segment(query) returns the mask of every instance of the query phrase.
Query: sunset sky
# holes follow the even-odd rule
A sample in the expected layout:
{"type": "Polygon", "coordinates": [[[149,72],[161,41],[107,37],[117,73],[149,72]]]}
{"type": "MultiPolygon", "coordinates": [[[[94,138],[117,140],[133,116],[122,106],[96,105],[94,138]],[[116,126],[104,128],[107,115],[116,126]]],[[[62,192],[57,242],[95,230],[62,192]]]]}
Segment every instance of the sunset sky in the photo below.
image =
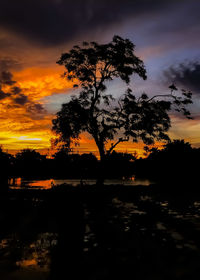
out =
{"type": "MultiPolygon", "coordinates": [[[[179,87],[193,91],[193,105],[189,106],[195,120],[186,120],[181,116],[172,113],[172,127],[168,135],[175,139],[184,139],[196,147],[200,147],[200,19],[199,15],[200,7],[200,1],[195,0],[102,0],[7,0],[1,2],[0,17],[0,79],[1,83],[0,92],[0,143],[4,149],[13,152],[25,148],[31,148],[46,151],[50,146],[50,140],[53,136],[51,130],[51,121],[55,114],[60,108],[62,103],[67,102],[71,94],[75,94],[71,84],[60,76],[64,71],[63,67],[56,64],[61,54],[83,41],[97,41],[101,43],[108,43],[115,34],[131,40],[136,46],[136,54],[144,61],[147,71],[148,78],[146,82],[134,76],[131,82],[132,89],[136,95],[146,92],[149,96],[168,92],[168,86],[173,82],[179,87]]],[[[81,152],[97,150],[92,139],[85,133],[81,139],[81,145],[77,148],[81,152]]],[[[125,85],[116,79],[107,90],[116,97],[124,93],[125,85]]],[[[122,143],[118,150],[131,152],[135,149],[141,153],[142,144],[122,143]]]]}

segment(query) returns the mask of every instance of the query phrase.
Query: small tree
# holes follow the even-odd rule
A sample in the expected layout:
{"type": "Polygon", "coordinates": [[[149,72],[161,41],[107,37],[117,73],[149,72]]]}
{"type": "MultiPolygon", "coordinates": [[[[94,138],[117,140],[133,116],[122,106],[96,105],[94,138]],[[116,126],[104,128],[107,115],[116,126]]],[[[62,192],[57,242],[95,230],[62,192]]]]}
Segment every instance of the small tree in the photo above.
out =
{"type": "Polygon", "coordinates": [[[18,161],[27,162],[40,161],[46,158],[44,157],[46,156],[41,155],[40,153],[33,149],[34,150],[30,149],[24,149],[22,150],[16,154],[16,158],[18,161]]]}
{"type": "MultiPolygon", "coordinates": [[[[1,172],[0,174],[1,180],[3,179],[7,179],[8,177],[8,176],[12,175],[13,169],[14,157],[10,154],[6,152],[4,152],[2,147],[0,144],[0,168],[1,172]]],[[[5,185],[5,182],[4,183],[5,185]]]]}
{"type": "Polygon", "coordinates": [[[185,105],[191,103],[191,92],[182,91],[180,95],[175,94],[177,90],[174,85],[170,86],[171,92],[165,95],[157,95],[150,98],[144,93],[138,98],[133,95],[132,91],[128,86],[132,74],[136,74],[145,80],[146,78],[146,71],[143,62],[134,54],[135,46],[130,40],[122,38],[118,36],[114,36],[112,41],[107,44],[99,44],[95,42],[88,43],[84,42],[82,46],[75,46],[67,53],[62,54],[58,64],[64,65],[67,71],[63,75],[68,79],[74,81],[74,88],[81,87],[79,95],[73,96],[69,102],[64,104],[53,121],[53,130],[59,135],[58,140],[67,143],[68,147],[73,142],[77,143],[82,132],[88,132],[94,139],[99,151],[101,161],[114,150],[117,145],[121,142],[128,141],[131,139],[135,142],[140,139],[146,144],[152,144],[156,140],[169,141],[167,133],[171,125],[170,121],[169,112],[173,107],[178,111],[183,113],[189,119],[190,112],[185,109],[185,105]],[[106,92],[108,83],[118,77],[127,84],[127,90],[118,101],[114,97],[106,92]],[[109,147],[106,144],[113,139],[109,147]],[[118,138],[116,139],[117,135],[123,135],[118,138]]]}

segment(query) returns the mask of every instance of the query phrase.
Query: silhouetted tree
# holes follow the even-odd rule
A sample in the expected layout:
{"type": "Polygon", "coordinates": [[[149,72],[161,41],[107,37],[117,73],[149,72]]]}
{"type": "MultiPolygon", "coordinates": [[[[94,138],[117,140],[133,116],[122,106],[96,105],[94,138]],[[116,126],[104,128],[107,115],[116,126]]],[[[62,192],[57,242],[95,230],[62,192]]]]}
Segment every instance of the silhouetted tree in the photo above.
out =
{"type": "Polygon", "coordinates": [[[12,165],[14,158],[13,156],[6,152],[4,152],[2,146],[0,146],[0,161],[1,169],[1,173],[4,177],[5,173],[3,172],[2,171],[2,167],[4,171],[8,169],[10,165],[12,165]]]}
{"type": "Polygon", "coordinates": [[[105,167],[106,177],[114,178],[131,177],[133,174],[133,164],[137,157],[137,154],[122,153],[114,151],[111,154],[106,156],[105,167]]]}
{"type": "Polygon", "coordinates": [[[53,157],[56,161],[60,161],[69,162],[70,158],[70,156],[68,150],[64,148],[62,148],[58,150],[53,156],[53,157]]]}
{"type": "Polygon", "coordinates": [[[23,149],[23,150],[16,154],[16,174],[19,176],[28,177],[43,176],[43,174],[47,171],[44,171],[44,168],[46,160],[46,156],[42,155],[38,152],[34,150],[30,149],[23,149]]]}
{"type": "Polygon", "coordinates": [[[10,154],[6,152],[4,152],[2,147],[0,144],[0,161],[6,163],[4,162],[11,163],[14,159],[14,157],[10,154]]]}
{"type": "Polygon", "coordinates": [[[112,41],[107,44],[99,44],[95,42],[88,43],[84,42],[82,47],[76,45],[67,53],[63,53],[57,64],[64,65],[67,71],[63,74],[67,79],[74,81],[74,87],[80,87],[82,92],[77,96],[73,96],[69,102],[64,104],[53,121],[53,129],[58,135],[60,141],[64,141],[70,146],[71,142],[78,142],[80,133],[87,131],[94,139],[98,148],[101,160],[111,153],[119,143],[132,139],[135,142],[140,139],[147,144],[151,144],[156,140],[170,140],[166,133],[170,127],[170,122],[169,111],[174,107],[178,111],[189,117],[190,113],[185,109],[185,105],[191,103],[191,92],[182,91],[180,95],[174,93],[178,90],[174,85],[170,86],[171,92],[165,95],[157,95],[150,98],[144,93],[137,99],[128,86],[126,93],[119,100],[115,100],[112,95],[106,93],[107,86],[108,82],[118,77],[128,85],[132,74],[138,74],[141,78],[146,79],[146,71],[143,62],[134,54],[135,46],[130,40],[122,38],[118,36],[114,36],[112,41]],[[106,145],[110,139],[114,141],[119,134],[124,136],[118,138],[114,143],[112,142],[110,146],[106,145]]]}
{"type": "Polygon", "coordinates": [[[154,148],[150,149],[148,159],[152,159],[160,157],[160,156],[164,157],[176,157],[180,159],[181,158],[186,156],[184,155],[191,153],[193,149],[191,146],[192,145],[188,142],[186,142],[182,139],[180,140],[178,139],[173,140],[173,141],[166,144],[163,149],[159,150],[160,149],[154,148]]]}
{"type": "Polygon", "coordinates": [[[200,149],[191,148],[191,144],[182,140],[174,140],[171,142],[166,144],[163,149],[160,150],[155,148],[149,150],[148,158],[136,161],[135,165],[136,169],[136,174],[139,176],[148,177],[157,180],[174,182],[174,181],[183,183],[181,182],[195,181],[198,176],[198,163],[200,159],[200,149]]]}
{"type": "Polygon", "coordinates": [[[23,149],[23,150],[16,154],[16,159],[22,161],[40,161],[46,157],[44,156],[43,156],[38,152],[34,150],[30,149],[23,149]]]}
{"type": "Polygon", "coordinates": [[[8,153],[4,152],[2,148],[2,146],[0,146],[0,173],[1,185],[0,191],[4,190],[3,191],[8,189],[8,179],[11,174],[12,174],[13,170],[14,157],[8,153]]]}
{"type": "Polygon", "coordinates": [[[91,153],[85,153],[81,155],[81,161],[86,162],[96,163],[97,159],[95,155],[91,153]]]}

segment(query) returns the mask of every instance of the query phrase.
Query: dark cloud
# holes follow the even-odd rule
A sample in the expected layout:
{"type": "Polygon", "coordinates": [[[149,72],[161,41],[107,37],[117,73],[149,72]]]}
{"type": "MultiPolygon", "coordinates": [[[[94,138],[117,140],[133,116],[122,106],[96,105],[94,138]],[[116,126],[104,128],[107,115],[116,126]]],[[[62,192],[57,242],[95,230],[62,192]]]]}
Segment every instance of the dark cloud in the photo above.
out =
{"type": "Polygon", "coordinates": [[[10,86],[16,83],[13,79],[13,76],[11,72],[7,71],[2,71],[0,74],[0,84],[5,85],[10,85],[10,86]]]}
{"type": "Polygon", "coordinates": [[[25,108],[25,109],[32,119],[41,119],[44,115],[46,112],[42,104],[31,101],[29,99],[27,95],[23,94],[22,89],[18,86],[17,85],[16,81],[13,81],[13,76],[11,72],[7,71],[3,71],[1,72],[0,73],[0,100],[7,98],[12,101],[12,103],[7,105],[8,110],[9,109],[15,108],[19,108],[22,106],[26,107],[25,108]],[[4,90],[5,86],[9,86],[7,90],[4,90]]]}
{"type": "MultiPolygon", "coordinates": [[[[22,64],[21,66],[21,63],[14,59],[7,57],[3,57],[5,58],[1,58],[0,61],[0,72],[7,72],[11,70],[16,70],[17,68],[17,70],[21,68],[22,64]]],[[[1,41],[0,44],[1,46],[1,41]]]]}
{"type": "Polygon", "coordinates": [[[198,61],[196,62],[187,62],[174,66],[171,67],[165,71],[164,72],[165,82],[169,83],[173,83],[186,89],[190,90],[195,94],[200,94],[200,62],[198,61]]]}
{"type": "Polygon", "coordinates": [[[26,110],[29,116],[32,120],[39,120],[43,119],[45,115],[47,112],[44,108],[42,104],[38,103],[30,102],[28,105],[27,103],[26,110]]]}
{"type": "Polygon", "coordinates": [[[21,93],[22,89],[20,87],[16,86],[15,86],[11,88],[11,93],[16,95],[17,94],[21,93]]]}
{"type": "Polygon", "coordinates": [[[0,88],[0,100],[5,99],[7,96],[8,98],[8,94],[6,93],[0,88]]]}
{"type": "Polygon", "coordinates": [[[22,94],[19,95],[15,98],[13,100],[16,104],[23,105],[25,105],[28,101],[28,97],[26,95],[22,94]]]}
{"type": "Polygon", "coordinates": [[[24,105],[29,101],[27,96],[22,93],[22,89],[18,86],[14,85],[16,84],[16,81],[13,80],[13,76],[11,72],[7,71],[4,71],[0,72],[0,100],[2,100],[6,98],[11,98],[11,101],[12,99],[14,105],[24,105]],[[5,90],[4,91],[5,86],[9,86],[9,89],[5,90]]]}
{"type": "Polygon", "coordinates": [[[12,91],[12,87],[15,83],[12,78],[13,78],[12,74],[10,72],[6,71],[2,71],[1,73],[0,71],[0,100],[2,100],[8,97],[10,97],[11,93],[4,90],[4,86],[10,86],[11,91],[12,91]]]}
{"type": "MultiPolygon", "coordinates": [[[[0,23],[1,27],[9,31],[15,32],[16,34],[30,39],[43,44],[55,45],[64,42],[70,41],[74,38],[93,30],[106,28],[110,25],[118,23],[125,20],[130,17],[136,17],[150,13],[153,11],[161,11],[164,13],[167,6],[171,4],[175,4],[180,2],[179,0],[107,0],[98,1],[94,0],[28,0],[8,0],[3,2],[2,0],[0,12],[0,23]]],[[[182,0],[180,3],[189,2],[185,0],[182,0]]],[[[190,4],[195,2],[191,0],[190,4]]],[[[185,22],[189,22],[185,18],[185,22]]]]}
{"type": "Polygon", "coordinates": [[[27,107],[27,112],[33,114],[31,115],[38,114],[42,114],[46,113],[46,111],[43,106],[42,104],[38,103],[30,103],[27,107]]]}

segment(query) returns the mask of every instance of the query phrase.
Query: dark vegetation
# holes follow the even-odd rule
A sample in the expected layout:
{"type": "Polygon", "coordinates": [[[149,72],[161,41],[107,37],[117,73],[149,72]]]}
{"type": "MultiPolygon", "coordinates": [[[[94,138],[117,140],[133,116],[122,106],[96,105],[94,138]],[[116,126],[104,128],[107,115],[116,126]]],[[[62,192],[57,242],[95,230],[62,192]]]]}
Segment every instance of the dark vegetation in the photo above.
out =
{"type": "Polygon", "coordinates": [[[145,80],[147,78],[144,63],[135,54],[135,46],[130,40],[122,38],[118,36],[114,36],[111,42],[107,44],[99,44],[96,42],[83,42],[82,46],[74,46],[68,53],[63,53],[57,63],[65,66],[66,71],[63,76],[74,83],[74,88],[80,88],[80,92],[73,96],[69,102],[62,105],[61,109],[53,120],[53,131],[58,135],[54,143],[63,143],[70,149],[72,142],[78,143],[81,132],[88,132],[93,138],[99,151],[100,159],[100,167],[98,175],[98,181],[100,186],[104,179],[105,167],[105,159],[112,153],[119,143],[129,141],[137,142],[139,140],[143,141],[146,145],[153,144],[155,140],[160,141],[170,141],[169,137],[167,133],[171,125],[169,112],[174,110],[184,115],[185,117],[190,118],[190,113],[186,108],[187,105],[192,103],[192,92],[184,90],[178,91],[174,84],[169,87],[170,91],[169,94],[160,94],[149,97],[146,93],[142,93],[138,98],[129,85],[132,75],[137,75],[145,80]],[[125,92],[117,99],[111,94],[107,92],[107,88],[110,82],[117,78],[124,82],[127,87],[125,92]],[[106,146],[110,142],[110,146],[106,146]]]}
{"type": "Polygon", "coordinates": [[[82,279],[126,279],[132,278],[147,279],[197,279],[200,275],[199,267],[200,255],[199,230],[200,195],[198,191],[187,193],[174,190],[166,192],[162,185],[144,187],[140,186],[136,187],[115,186],[98,188],[85,186],[77,188],[66,186],[50,190],[11,190],[7,193],[1,193],[0,200],[0,220],[1,224],[0,237],[0,274],[2,280],[43,279],[59,279],[65,277],[71,279],[80,279],[80,273],[82,279]],[[27,263],[34,260],[33,265],[27,263]]]}
{"type": "Polygon", "coordinates": [[[135,46],[130,40],[122,38],[118,36],[114,36],[112,41],[107,44],[99,44],[95,42],[83,42],[83,46],[75,46],[67,53],[62,54],[58,64],[65,66],[66,70],[64,77],[74,82],[74,88],[80,88],[79,94],[74,95],[68,103],[63,104],[61,110],[57,113],[56,117],[53,121],[53,130],[58,135],[57,142],[63,142],[70,147],[71,142],[78,142],[80,134],[85,131],[89,133],[93,138],[99,151],[101,161],[114,150],[117,145],[122,142],[131,140],[135,142],[141,140],[146,144],[153,144],[155,140],[162,141],[168,141],[170,137],[165,133],[169,130],[171,123],[169,113],[172,109],[183,114],[185,117],[190,118],[190,112],[186,109],[186,105],[191,104],[192,92],[183,90],[177,95],[177,89],[173,84],[169,87],[171,91],[169,94],[161,94],[149,97],[144,92],[141,96],[137,97],[129,86],[130,80],[132,75],[137,75],[145,80],[147,78],[144,63],[135,54],[135,46]],[[123,81],[127,86],[126,93],[122,93],[120,99],[115,99],[113,95],[106,92],[109,82],[117,78],[123,81]],[[106,144],[111,140],[110,148],[106,148],[106,144]]]}
{"type": "Polygon", "coordinates": [[[155,280],[176,279],[198,279],[200,275],[199,265],[200,259],[200,189],[196,182],[200,149],[192,148],[190,144],[181,140],[170,141],[167,133],[171,125],[169,112],[174,109],[190,119],[190,112],[184,107],[191,102],[191,93],[186,91],[178,92],[175,86],[171,85],[169,94],[150,97],[144,94],[137,98],[129,87],[120,100],[115,100],[105,92],[108,82],[117,77],[128,84],[133,73],[145,79],[146,73],[143,63],[134,53],[134,44],[115,35],[111,43],[103,45],[85,42],[82,47],[76,46],[68,53],[62,55],[59,63],[64,65],[67,71],[64,75],[69,79],[77,79],[81,92],[62,107],[53,122],[53,129],[57,134],[56,142],[61,144],[61,149],[50,159],[34,150],[26,149],[13,156],[0,150],[1,187],[0,192],[0,280],[47,279],[53,280],[62,279],[83,279],[92,280],[127,279],[131,278],[155,280]],[[89,186],[81,184],[75,188],[66,184],[49,190],[9,189],[7,183],[8,177],[45,178],[76,178],[85,179],[94,177],[99,179],[128,177],[133,176],[153,179],[157,184],[132,187],[116,185],[111,186],[97,185],[89,186]],[[115,152],[118,143],[131,140],[142,140],[146,145],[153,144],[155,140],[161,140],[166,142],[164,149],[146,148],[147,157],[139,160],[136,155],[115,152]],[[71,154],[71,142],[78,142],[80,133],[85,131],[92,135],[99,149],[100,161],[92,154],[71,154]],[[105,148],[109,141],[111,147],[105,148]]]}
{"type": "MultiPolygon", "coordinates": [[[[133,176],[137,178],[143,178],[150,179],[155,182],[183,182],[187,181],[193,182],[198,179],[198,164],[200,157],[200,148],[192,148],[191,145],[183,140],[175,140],[164,145],[163,149],[151,148],[146,147],[146,158],[138,158],[136,154],[121,153],[114,151],[104,159],[104,176],[106,179],[110,178],[114,179],[129,178],[133,176]]],[[[62,149],[56,152],[51,159],[45,155],[41,155],[36,150],[25,149],[13,156],[0,149],[0,157],[1,179],[5,181],[13,177],[21,177],[29,179],[61,178],[63,179],[72,178],[85,179],[98,178],[98,172],[100,172],[100,163],[92,153],[86,154],[74,154],[62,149]]]]}
{"type": "MultiPolygon", "coordinates": [[[[62,178],[63,179],[71,178],[86,179],[95,179],[98,177],[99,167],[99,162],[96,157],[92,153],[86,154],[77,154],[69,153],[64,150],[60,150],[53,155],[52,158],[47,158],[47,156],[43,155],[34,150],[26,149],[18,153],[14,156],[0,150],[0,156],[1,178],[3,177],[6,179],[14,177],[22,177],[28,179],[62,178]]],[[[135,159],[135,156],[125,153],[121,153],[113,152],[110,156],[106,158],[105,163],[105,178],[114,178],[131,177],[133,174],[133,163],[135,159]]]]}
{"type": "Polygon", "coordinates": [[[147,178],[152,179],[159,183],[165,182],[172,183],[170,182],[178,183],[182,182],[192,184],[198,181],[198,169],[200,157],[200,149],[191,147],[190,143],[186,142],[183,140],[175,140],[165,145],[164,149],[160,150],[156,149],[157,148],[147,149],[147,152],[150,154],[144,159],[140,159],[135,162],[134,170],[138,177],[143,176],[147,178]]]}
{"type": "MultiPolygon", "coordinates": [[[[149,97],[143,92],[138,98],[129,86],[132,75],[137,75],[143,79],[147,79],[146,70],[143,61],[135,55],[135,45],[128,39],[124,39],[115,35],[109,44],[99,44],[95,42],[83,42],[82,46],[75,46],[68,52],[61,55],[58,64],[65,66],[66,70],[63,76],[74,82],[74,88],[80,88],[80,92],[73,96],[69,102],[64,104],[53,120],[53,130],[57,136],[53,142],[61,147],[51,160],[33,150],[27,149],[21,151],[14,157],[0,151],[1,170],[4,178],[11,176],[17,176],[30,178],[37,177],[83,178],[91,177],[98,178],[97,182],[101,185],[106,177],[109,178],[136,175],[155,177],[151,169],[156,164],[161,153],[153,149],[147,160],[136,163],[133,155],[115,153],[115,149],[119,143],[132,140],[134,142],[141,141],[148,145],[154,144],[155,140],[169,143],[170,139],[167,133],[171,125],[171,121],[169,113],[173,110],[183,114],[186,118],[190,118],[190,112],[186,109],[187,105],[192,103],[192,93],[185,90],[178,91],[173,83],[169,88],[169,94],[160,94],[149,97]],[[92,136],[97,146],[100,157],[100,162],[91,154],[78,155],[70,153],[72,143],[78,144],[81,132],[87,132],[92,136]],[[127,85],[126,92],[116,99],[106,91],[110,82],[118,78],[127,85]]],[[[164,168],[167,172],[167,158],[160,157],[165,163],[164,168]]],[[[9,84],[11,87],[14,83],[9,75],[9,84]]],[[[178,161],[182,155],[178,155],[178,161]]],[[[166,146],[166,150],[171,146],[166,146]]]]}

